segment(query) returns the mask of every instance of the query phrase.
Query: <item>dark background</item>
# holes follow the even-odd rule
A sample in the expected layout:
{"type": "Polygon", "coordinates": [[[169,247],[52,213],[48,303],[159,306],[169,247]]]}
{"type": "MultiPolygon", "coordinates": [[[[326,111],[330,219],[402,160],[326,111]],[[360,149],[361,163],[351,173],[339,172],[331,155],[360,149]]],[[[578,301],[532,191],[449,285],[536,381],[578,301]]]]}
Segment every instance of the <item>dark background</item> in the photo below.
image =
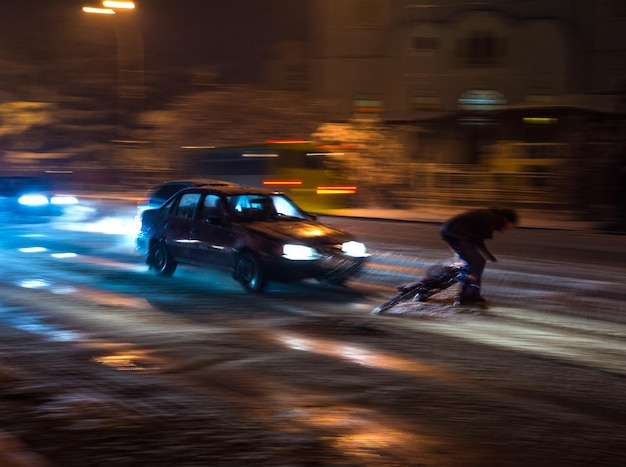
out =
{"type": "MultiPolygon", "coordinates": [[[[269,44],[284,39],[305,39],[307,34],[306,19],[306,0],[242,0],[214,1],[147,0],[135,2],[135,11],[122,14],[139,27],[143,37],[146,71],[195,66],[219,66],[224,81],[233,82],[257,82],[261,75],[260,62],[267,53],[269,44]]],[[[58,65],[81,56],[97,54],[105,58],[112,56],[101,50],[89,52],[89,46],[99,42],[104,47],[116,47],[111,25],[116,18],[103,15],[89,15],[82,12],[82,6],[101,6],[100,2],[68,0],[23,0],[2,5],[0,19],[0,59],[23,60],[31,64],[55,61],[58,65]]]]}

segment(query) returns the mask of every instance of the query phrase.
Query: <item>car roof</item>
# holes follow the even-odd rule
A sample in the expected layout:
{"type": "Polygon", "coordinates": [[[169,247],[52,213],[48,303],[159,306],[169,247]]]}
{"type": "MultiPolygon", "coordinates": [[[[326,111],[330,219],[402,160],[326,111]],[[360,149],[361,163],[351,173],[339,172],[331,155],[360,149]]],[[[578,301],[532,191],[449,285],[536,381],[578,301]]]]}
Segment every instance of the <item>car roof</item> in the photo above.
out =
{"type": "Polygon", "coordinates": [[[177,185],[198,186],[223,186],[232,185],[233,183],[225,180],[209,179],[191,178],[189,179],[173,180],[165,182],[156,186],[159,187],[166,185],[177,185]]]}
{"type": "Polygon", "coordinates": [[[187,188],[181,191],[181,193],[191,191],[202,192],[221,193],[227,195],[256,194],[270,195],[275,194],[284,194],[281,192],[267,188],[253,187],[231,183],[230,184],[221,186],[217,185],[206,185],[187,188]]]}

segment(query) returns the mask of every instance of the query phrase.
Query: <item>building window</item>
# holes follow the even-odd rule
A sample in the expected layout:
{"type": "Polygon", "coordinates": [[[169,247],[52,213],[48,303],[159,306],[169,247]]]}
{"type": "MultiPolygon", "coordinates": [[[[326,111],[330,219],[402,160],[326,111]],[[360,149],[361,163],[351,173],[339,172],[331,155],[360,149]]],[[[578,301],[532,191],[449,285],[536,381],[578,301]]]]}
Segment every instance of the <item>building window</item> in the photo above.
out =
{"type": "Polygon", "coordinates": [[[436,50],[440,48],[440,39],[436,37],[415,36],[411,40],[410,46],[412,51],[421,52],[431,52],[436,50]]]}
{"type": "Polygon", "coordinates": [[[506,105],[506,100],[501,92],[493,90],[469,90],[459,97],[458,104],[459,109],[469,111],[485,111],[498,109],[506,105]]]}
{"type": "Polygon", "coordinates": [[[501,37],[497,37],[492,33],[485,31],[474,31],[467,37],[459,39],[458,46],[458,54],[462,62],[467,66],[495,66],[503,63],[507,52],[507,40],[501,37]]]}
{"type": "Polygon", "coordinates": [[[383,102],[381,98],[375,95],[359,94],[353,100],[353,108],[354,112],[361,113],[373,113],[382,112],[384,108],[383,102]]]}

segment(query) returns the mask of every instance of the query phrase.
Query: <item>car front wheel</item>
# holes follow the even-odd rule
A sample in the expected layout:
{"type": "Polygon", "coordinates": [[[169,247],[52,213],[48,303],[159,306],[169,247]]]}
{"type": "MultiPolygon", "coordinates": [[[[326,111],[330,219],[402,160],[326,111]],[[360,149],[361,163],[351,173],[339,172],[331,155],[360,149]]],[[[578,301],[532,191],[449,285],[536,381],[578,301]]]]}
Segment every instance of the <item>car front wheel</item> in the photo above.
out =
{"type": "Polygon", "coordinates": [[[247,252],[240,254],[236,264],[235,277],[246,291],[256,293],[262,292],[265,288],[266,282],[261,266],[258,259],[254,254],[247,252]]]}
{"type": "Polygon", "coordinates": [[[165,244],[159,242],[155,242],[150,246],[149,261],[149,265],[154,274],[161,277],[168,277],[172,276],[177,266],[165,244]]]}

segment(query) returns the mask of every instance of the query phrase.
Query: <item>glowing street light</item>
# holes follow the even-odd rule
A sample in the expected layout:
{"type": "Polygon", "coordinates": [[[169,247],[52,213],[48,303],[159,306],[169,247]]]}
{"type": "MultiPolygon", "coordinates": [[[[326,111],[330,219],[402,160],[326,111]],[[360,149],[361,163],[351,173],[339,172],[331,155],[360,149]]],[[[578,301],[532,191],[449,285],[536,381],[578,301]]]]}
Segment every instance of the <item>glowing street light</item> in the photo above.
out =
{"type": "Polygon", "coordinates": [[[82,11],[86,13],[91,13],[117,16],[114,22],[116,34],[117,52],[117,69],[119,109],[120,120],[124,120],[128,115],[123,110],[128,104],[135,105],[139,104],[143,98],[143,40],[140,33],[133,24],[132,16],[124,13],[135,10],[135,4],[131,1],[120,1],[104,0],[101,7],[95,7],[83,6],[82,11]]]}
{"type": "Polygon", "coordinates": [[[108,8],[104,8],[88,7],[86,6],[82,8],[83,12],[87,13],[100,14],[114,15],[116,12],[112,9],[108,8]]]}
{"type": "Polygon", "coordinates": [[[134,9],[136,5],[132,2],[126,1],[109,1],[105,0],[104,2],[103,0],[103,6],[110,9],[134,9]]]}
{"type": "Polygon", "coordinates": [[[106,0],[102,2],[104,8],[100,7],[93,7],[85,6],[82,8],[83,12],[88,13],[113,15],[117,14],[115,10],[131,10],[135,8],[135,4],[133,2],[121,1],[112,1],[106,0]]]}

